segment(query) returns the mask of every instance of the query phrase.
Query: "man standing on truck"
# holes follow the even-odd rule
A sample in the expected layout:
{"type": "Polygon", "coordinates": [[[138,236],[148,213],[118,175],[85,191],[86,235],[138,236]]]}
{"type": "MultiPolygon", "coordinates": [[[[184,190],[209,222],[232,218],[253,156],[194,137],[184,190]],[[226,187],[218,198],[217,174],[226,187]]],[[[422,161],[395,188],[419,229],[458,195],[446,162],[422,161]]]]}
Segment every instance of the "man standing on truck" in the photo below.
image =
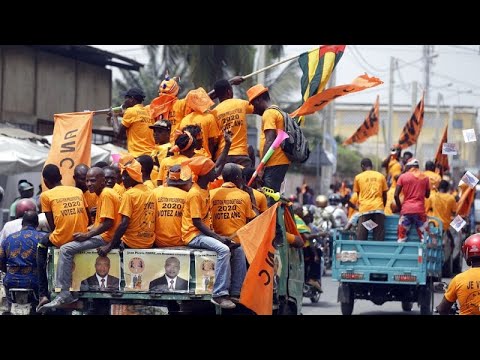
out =
{"type": "Polygon", "coordinates": [[[436,307],[440,315],[448,315],[453,304],[458,299],[460,311],[460,315],[480,315],[480,288],[478,279],[480,278],[480,234],[477,233],[467,238],[462,248],[467,265],[471,266],[471,269],[455,276],[451,281],[440,304],[436,307]]]}
{"type": "MultiPolygon", "coordinates": [[[[87,232],[88,220],[88,216],[86,210],[86,203],[82,190],[71,186],[63,186],[61,182],[62,176],[58,167],[53,164],[48,164],[43,169],[42,174],[45,184],[49,190],[44,192],[40,196],[41,206],[44,211],[52,233],[40,239],[37,249],[37,261],[39,282],[39,304],[37,311],[45,304],[48,303],[48,282],[46,270],[48,246],[55,246],[58,248],[67,243],[72,241],[74,233],[83,232],[87,232]]],[[[62,304],[72,303],[77,300],[70,296],[62,297],[62,304]]]]}
{"type": "Polygon", "coordinates": [[[371,159],[365,157],[361,162],[362,173],[358,174],[354,179],[354,184],[353,191],[358,194],[359,210],[359,217],[357,229],[357,240],[367,240],[368,234],[368,229],[361,224],[370,220],[378,225],[373,230],[373,239],[379,241],[384,241],[384,226],[385,220],[384,209],[386,201],[388,188],[385,177],[379,172],[372,170],[373,167],[371,159]]]}
{"type": "Polygon", "coordinates": [[[427,217],[425,209],[425,198],[430,197],[430,189],[429,178],[419,170],[419,161],[413,157],[406,164],[406,172],[399,177],[397,183],[394,196],[395,202],[397,207],[400,212],[400,216],[398,228],[398,242],[405,242],[407,239],[407,235],[411,225],[415,225],[419,238],[423,243],[423,230],[429,232],[427,217]],[[400,193],[403,192],[404,196],[403,204],[400,200],[400,193]]]}

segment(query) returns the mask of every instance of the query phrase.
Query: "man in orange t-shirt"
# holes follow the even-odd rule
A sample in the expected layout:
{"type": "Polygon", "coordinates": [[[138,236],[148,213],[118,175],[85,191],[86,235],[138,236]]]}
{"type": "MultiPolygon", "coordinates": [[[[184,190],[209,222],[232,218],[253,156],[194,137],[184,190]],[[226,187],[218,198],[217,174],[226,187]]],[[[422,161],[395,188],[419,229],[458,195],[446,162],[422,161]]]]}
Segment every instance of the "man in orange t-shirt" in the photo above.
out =
{"type": "MultiPolygon", "coordinates": [[[[48,282],[46,269],[48,246],[54,246],[59,248],[63,245],[72,241],[75,233],[87,231],[88,219],[83,191],[77,188],[70,186],[63,186],[61,182],[62,178],[59,168],[53,164],[48,164],[43,169],[42,174],[45,184],[49,190],[43,192],[40,196],[41,207],[45,214],[52,233],[39,240],[37,251],[37,260],[39,283],[39,303],[37,309],[38,312],[42,306],[48,302],[48,282]]],[[[71,297],[63,299],[65,303],[76,301],[71,297]]]]}
{"type": "MultiPolygon", "coordinates": [[[[213,181],[217,176],[215,168],[215,163],[210,159],[202,156],[198,156],[188,160],[181,165],[188,165],[192,171],[198,178],[189,191],[185,202],[182,220],[182,239],[187,246],[194,248],[198,248],[211,250],[217,252],[217,261],[215,269],[215,280],[212,298],[212,303],[226,309],[236,308],[230,297],[230,288],[231,282],[230,275],[238,270],[233,265],[237,265],[237,263],[230,264],[231,252],[240,245],[236,244],[229,238],[218,234],[212,230],[210,204],[210,198],[208,189],[208,183],[213,181]]],[[[239,293],[233,295],[238,296],[239,293]]]]}
{"type": "Polygon", "coordinates": [[[187,195],[192,185],[192,175],[189,166],[174,165],[168,170],[167,182],[167,186],[162,186],[158,187],[153,191],[157,200],[157,211],[155,231],[155,245],[159,247],[185,246],[182,240],[182,234],[181,230],[183,210],[187,195]]]}
{"type": "MultiPolygon", "coordinates": [[[[251,167],[252,165],[248,152],[247,121],[246,114],[253,114],[253,106],[246,100],[233,98],[233,90],[232,86],[228,80],[223,79],[217,81],[214,86],[215,93],[218,97],[220,102],[213,110],[216,114],[216,118],[219,129],[223,132],[228,130],[232,135],[232,143],[227,158],[227,163],[236,163],[245,167],[251,167]]],[[[225,146],[224,137],[220,137],[219,145],[214,158],[217,159],[225,146]]]]}
{"type": "Polygon", "coordinates": [[[72,301],[73,297],[69,290],[72,284],[73,258],[79,252],[100,247],[105,245],[112,240],[113,235],[120,222],[120,216],[119,212],[120,202],[120,195],[112,189],[105,186],[105,177],[104,172],[101,168],[93,167],[87,172],[86,183],[89,192],[94,193],[98,196],[97,201],[95,222],[93,226],[89,231],[81,232],[77,232],[73,234],[73,240],[61,246],[60,251],[57,268],[57,274],[56,285],[62,290],[54,300],[49,303],[44,305],[41,309],[55,308],[72,301]]]}
{"type": "Polygon", "coordinates": [[[368,235],[368,231],[366,227],[361,224],[370,220],[377,224],[373,231],[373,239],[379,241],[384,241],[384,226],[385,220],[384,209],[386,201],[387,185],[385,177],[379,172],[372,170],[373,167],[371,159],[365,157],[361,162],[362,173],[355,176],[354,181],[353,191],[358,194],[358,208],[359,216],[357,228],[357,240],[367,240],[368,235]]]}
{"type": "Polygon", "coordinates": [[[107,244],[98,249],[99,255],[104,256],[113,249],[118,247],[122,243],[123,248],[140,249],[152,248],[155,238],[155,227],[156,199],[153,193],[143,182],[140,163],[134,159],[129,159],[125,160],[121,159],[122,173],[123,182],[127,190],[122,196],[120,207],[118,212],[122,216],[120,224],[116,230],[111,241],[107,244]]]}
{"type": "MultiPolygon", "coordinates": [[[[261,152],[260,159],[265,155],[276,138],[278,129],[284,130],[284,119],[282,113],[273,106],[272,106],[269,94],[268,89],[261,84],[257,84],[246,91],[250,102],[254,107],[254,113],[258,115],[262,116],[262,131],[260,134],[260,148],[261,152]]],[[[278,193],[289,167],[290,161],[279,146],[265,165],[263,177],[264,186],[272,189],[278,193]]],[[[269,202],[272,200],[269,197],[269,202]]]]}
{"type": "Polygon", "coordinates": [[[155,143],[151,129],[148,127],[155,122],[151,119],[149,110],[144,107],[143,103],[145,96],[143,90],[136,88],[132,88],[124,93],[125,100],[122,106],[125,110],[121,124],[117,121],[113,121],[113,129],[116,136],[120,138],[127,138],[127,148],[129,153],[136,157],[144,154],[149,155],[151,154],[155,147],[155,143]]]}

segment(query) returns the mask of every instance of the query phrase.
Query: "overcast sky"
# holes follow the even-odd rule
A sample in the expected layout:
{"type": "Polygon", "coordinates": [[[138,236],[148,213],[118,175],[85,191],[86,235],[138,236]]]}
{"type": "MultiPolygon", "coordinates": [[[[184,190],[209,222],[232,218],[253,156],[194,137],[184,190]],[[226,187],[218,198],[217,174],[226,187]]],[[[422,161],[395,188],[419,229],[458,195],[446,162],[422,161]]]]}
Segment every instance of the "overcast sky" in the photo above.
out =
{"type": "MultiPolygon", "coordinates": [[[[375,88],[348,95],[336,100],[337,103],[373,103],[377,94],[379,94],[381,104],[388,104],[390,58],[395,57],[397,67],[394,77],[394,104],[412,104],[412,85],[413,81],[418,81],[417,103],[424,89],[426,60],[423,54],[423,45],[347,45],[344,55],[337,66],[336,81],[337,85],[350,83],[354,78],[365,73],[378,77],[385,83],[375,88]]],[[[430,84],[429,105],[436,106],[439,92],[442,96],[441,105],[468,106],[478,107],[480,99],[480,45],[435,45],[433,49],[432,64],[430,68],[430,84]]],[[[141,45],[92,45],[102,49],[120,54],[144,63],[146,62],[146,54],[141,45]]],[[[286,51],[285,58],[314,48],[320,45],[286,45],[286,51]]]]}

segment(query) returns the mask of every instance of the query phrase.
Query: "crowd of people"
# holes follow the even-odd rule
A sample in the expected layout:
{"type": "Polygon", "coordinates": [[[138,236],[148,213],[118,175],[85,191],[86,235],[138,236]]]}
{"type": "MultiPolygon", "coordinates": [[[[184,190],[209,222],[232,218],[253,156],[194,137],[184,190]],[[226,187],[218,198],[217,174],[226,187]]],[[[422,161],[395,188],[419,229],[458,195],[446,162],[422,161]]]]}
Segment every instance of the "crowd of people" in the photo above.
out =
{"type": "Polygon", "coordinates": [[[271,102],[268,89],[259,83],[247,92],[248,100],[234,99],[232,86],[243,82],[241,77],[216,82],[213,90],[209,93],[200,88],[189,91],[184,99],[178,99],[179,79],[167,77],[160,83],[158,96],[149,104],[144,104],[145,94],[140,88],[132,88],[124,93],[123,113],[119,120],[111,113],[108,120],[118,138],[126,137],[128,153],[123,154],[117,163],[80,164],[75,167],[73,178],[75,186],[64,185],[59,167],[53,164],[46,165],[41,172],[45,188],[35,199],[32,184],[26,181],[19,183],[20,198],[11,206],[11,212],[16,218],[5,225],[1,233],[0,270],[6,273],[3,281],[8,297],[8,290],[13,287],[32,288],[38,296],[37,312],[41,312],[75,302],[76,294],[71,291],[74,254],[90,249],[97,249],[100,261],[114,248],[147,249],[153,247],[185,246],[211,250],[217,253],[212,298],[212,302],[223,308],[234,308],[238,302],[247,267],[246,257],[235,234],[238,229],[268,208],[267,197],[255,187],[267,186],[278,192],[290,163],[280,148],[276,150],[264,171],[255,181],[252,187],[246,185],[254,173],[255,157],[247,142],[247,114],[262,115],[261,154],[267,151],[276,136],[277,129],[283,129],[284,122],[280,112],[271,110],[271,102]],[[57,265],[56,286],[62,290],[52,301],[48,289],[46,265],[48,247],[60,248],[57,265]],[[18,274],[25,280],[18,281],[18,274]]]}
{"type": "MultiPolygon", "coordinates": [[[[52,163],[43,167],[42,176],[46,189],[34,197],[32,184],[23,179],[18,185],[20,196],[10,207],[11,222],[6,223],[0,234],[0,270],[6,273],[3,283],[7,291],[13,287],[32,288],[38,295],[37,311],[43,311],[76,301],[75,294],[71,293],[73,257],[82,250],[97,249],[100,259],[116,248],[145,249],[153,247],[185,246],[211,250],[217,253],[212,302],[223,308],[230,309],[236,307],[247,268],[246,256],[234,233],[274,203],[259,190],[262,186],[278,192],[291,163],[280,147],[276,149],[258,178],[247,186],[254,172],[255,160],[254,152],[247,142],[247,114],[261,115],[260,156],[267,152],[284,123],[283,114],[273,108],[268,89],[260,83],[247,90],[248,100],[234,99],[232,86],[243,82],[241,77],[217,81],[209,94],[202,87],[189,91],[184,99],[178,99],[179,79],[166,77],[159,87],[159,96],[145,106],[145,95],[141,89],[132,88],[125,92],[121,122],[111,113],[109,120],[117,137],[126,137],[128,152],[122,155],[118,163],[78,164],[73,171],[74,186],[63,185],[60,169],[52,163]],[[60,249],[56,282],[61,291],[51,302],[48,290],[46,266],[49,245],[60,249]]],[[[349,186],[345,183],[333,184],[328,194],[315,196],[311,188],[305,184],[292,199],[295,222],[300,236],[287,233],[289,245],[305,249],[305,282],[321,291],[322,251],[316,244],[332,227],[356,231],[356,239],[367,240],[369,229],[362,224],[371,222],[377,225],[372,230],[373,240],[383,240],[385,215],[399,212],[398,242],[405,241],[410,226],[415,226],[422,240],[424,230],[428,231],[427,214],[441,219],[445,233],[449,233],[449,225],[456,212],[456,202],[464,189],[453,189],[448,182],[435,172],[434,162],[428,161],[423,172],[412,153],[394,148],[383,164],[385,175],[373,169],[372,161],[365,157],[358,166],[361,171],[349,186]]]]}

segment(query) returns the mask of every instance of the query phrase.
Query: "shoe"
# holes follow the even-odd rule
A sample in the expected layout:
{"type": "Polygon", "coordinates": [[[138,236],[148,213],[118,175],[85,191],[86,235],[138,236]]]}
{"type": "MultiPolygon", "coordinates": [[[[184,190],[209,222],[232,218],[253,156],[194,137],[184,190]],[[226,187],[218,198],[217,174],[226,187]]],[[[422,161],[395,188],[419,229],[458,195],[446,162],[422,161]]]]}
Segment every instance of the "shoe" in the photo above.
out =
{"type": "Polygon", "coordinates": [[[236,305],[230,300],[229,300],[227,296],[222,296],[218,297],[212,297],[211,302],[216,305],[221,307],[223,309],[232,309],[236,307],[236,305]]]}
{"type": "Polygon", "coordinates": [[[49,301],[48,297],[44,296],[43,295],[40,299],[38,304],[36,308],[36,312],[40,312],[39,311],[43,306],[44,305],[48,303],[49,303],[49,301]]]}
{"type": "Polygon", "coordinates": [[[61,293],[52,301],[38,308],[37,312],[42,312],[50,309],[57,308],[61,306],[66,304],[70,304],[76,302],[79,298],[75,298],[69,293],[62,295],[62,293],[61,293]]]}
{"type": "Polygon", "coordinates": [[[235,304],[239,304],[240,302],[240,295],[232,295],[228,297],[230,298],[229,299],[235,304]]]}
{"type": "Polygon", "coordinates": [[[320,293],[324,293],[323,292],[321,285],[318,280],[315,280],[311,279],[307,281],[307,284],[312,286],[316,288],[320,293]]]}

